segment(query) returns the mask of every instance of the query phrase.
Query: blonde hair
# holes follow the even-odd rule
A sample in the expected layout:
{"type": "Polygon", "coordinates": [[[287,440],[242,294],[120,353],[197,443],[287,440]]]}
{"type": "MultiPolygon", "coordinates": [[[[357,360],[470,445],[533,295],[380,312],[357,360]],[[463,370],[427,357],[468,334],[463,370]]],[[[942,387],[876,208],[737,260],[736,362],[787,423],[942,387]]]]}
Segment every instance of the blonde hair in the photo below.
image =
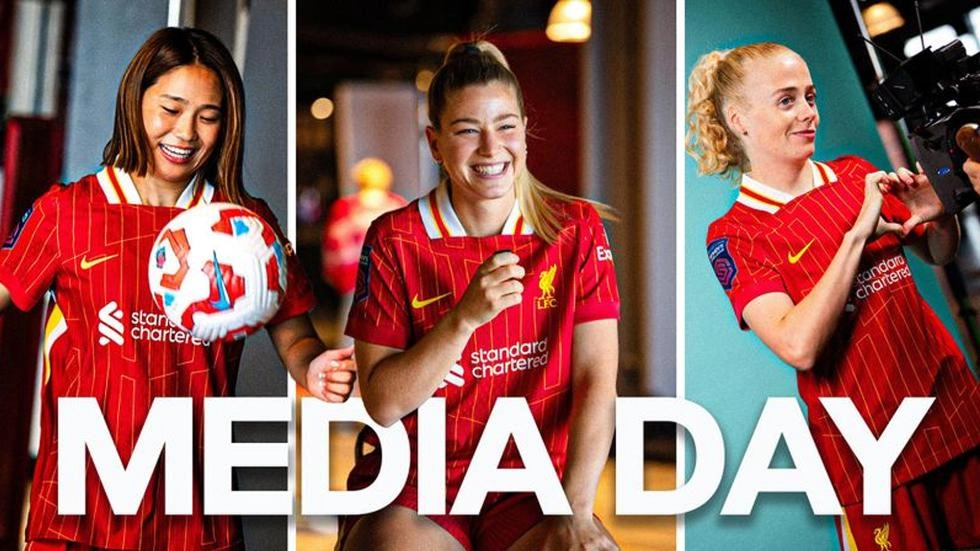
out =
{"type": "Polygon", "coordinates": [[[745,152],[740,138],[728,125],[725,119],[725,110],[732,102],[740,99],[740,94],[746,73],[745,66],[751,60],[767,58],[775,54],[792,50],[778,43],[763,42],[738,47],[731,50],[710,52],[701,57],[692,71],[689,80],[687,117],[686,152],[697,160],[699,174],[704,175],[718,174],[724,177],[735,177],[750,170],[749,160],[745,152]]]}
{"type": "MultiPolygon", "coordinates": [[[[483,40],[455,43],[448,51],[441,66],[433,77],[428,92],[428,115],[431,127],[440,130],[440,120],[450,94],[471,85],[484,85],[499,81],[508,85],[514,90],[521,118],[525,116],[523,96],[520,85],[501,51],[495,45],[483,40]]],[[[559,192],[541,183],[525,166],[523,171],[515,176],[516,196],[523,216],[540,237],[550,243],[556,242],[563,223],[555,210],[549,203],[553,201],[586,201],[594,206],[603,219],[619,220],[613,208],[604,204],[559,192]]],[[[447,176],[443,172],[442,181],[448,186],[447,176]]]]}

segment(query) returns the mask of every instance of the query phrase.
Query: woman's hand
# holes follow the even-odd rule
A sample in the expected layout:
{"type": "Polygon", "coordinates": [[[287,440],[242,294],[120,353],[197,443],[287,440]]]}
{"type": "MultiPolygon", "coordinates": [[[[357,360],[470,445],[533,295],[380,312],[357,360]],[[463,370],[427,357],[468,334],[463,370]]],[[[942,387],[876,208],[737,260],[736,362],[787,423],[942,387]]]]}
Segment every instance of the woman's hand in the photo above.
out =
{"type": "Polygon", "coordinates": [[[7,308],[11,301],[9,292],[7,288],[2,284],[0,284],[0,313],[7,308]]]}
{"type": "Polygon", "coordinates": [[[517,264],[521,258],[509,251],[503,251],[494,254],[479,267],[455,309],[455,313],[459,321],[471,332],[491,320],[504,309],[521,303],[524,286],[521,281],[525,274],[524,268],[517,264]]]}
{"type": "Polygon", "coordinates": [[[549,551],[583,550],[594,551],[616,551],[620,549],[610,534],[600,522],[593,517],[583,518],[575,516],[550,516],[545,518],[528,533],[526,538],[519,540],[515,548],[520,549],[531,549],[549,551]]]}
{"type": "Polygon", "coordinates": [[[980,162],[970,159],[968,159],[963,165],[963,170],[969,178],[974,190],[978,193],[980,193],[980,162]]]}
{"type": "MultiPolygon", "coordinates": [[[[416,409],[437,390],[461,355],[476,329],[493,318],[503,309],[520,303],[523,289],[520,279],[525,275],[524,269],[517,264],[519,256],[506,251],[495,254],[480,265],[456,306],[420,339],[404,350],[356,341],[361,392],[368,414],[382,426],[390,426],[416,409]]],[[[419,305],[417,296],[412,301],[419,305]]]]}
{"type": "Polygon", "coordinates": [[[346,348],[324,351],[311,361],[306,376],[306,388],[313,395],[327,402],[344,402],[351,393],[356,376],[356,364],[353,357],[354,348],[351,346],[346,348]]]}
{"type": "Polygon", "coordinates": [[[901,232],[903,227],[899,224],[885,221],[880,216],[883,199],[881,188],[893,179],[897,180],[898,176],[894,173],[887,173],[883,171],[873,172],[865,176],[865,197],[860,211],[852,229],[856,236],[866,241],[871,240],[889,232],[901,232]]]}
{"type": "Polygon", "coordinates": [[[901,235],[905,238],[917,225],[938,219],[945,214],[944,208],[931,183],[920,168],[920,172],[916,173],[904,168],[900,168],[894,173],[890,173],[879,181],[879,189],[884,193],[889,193],[900,199],[910,211],[911,215],[901,226],[901,235]]]}

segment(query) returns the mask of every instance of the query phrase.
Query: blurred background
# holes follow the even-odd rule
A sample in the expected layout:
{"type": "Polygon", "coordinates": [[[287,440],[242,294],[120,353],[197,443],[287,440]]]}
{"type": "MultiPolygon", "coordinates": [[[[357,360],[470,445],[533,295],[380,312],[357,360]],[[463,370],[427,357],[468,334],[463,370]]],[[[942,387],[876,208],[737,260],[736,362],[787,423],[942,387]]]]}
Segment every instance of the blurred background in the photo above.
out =
{"type": "MultiPolygon", "coordinates": [[[[424,136],[427,86],[450,44],[482,36],[502,49],[522,87],[529,121],[528,167],[542,182],[561,191],[605,202],[620,210],[622,222],[607,224],[623,303],[620,343],[619,395],[675,395],[676,237],[676,8],[673,2],[511,0],[314,2],[298,0],[296,23],[296,246],[320,298],[314,321],[324,340],[340,345],[365,229],[374,216],[428,192],[438,181],[438,167],[432,160],[424,136]]],[[[674,549],[674,519],[614,517],[613,458],[600,486],[598,513],[625,549],[674,549]]],[[[647,432],[648,489],[674,487],[674,426],[650,425],[647,432]]],[[[298,518],[297,549],[321,549],[336,540],[334,519],[298,518]]],[[[333,484],[341,488],[352,463],[354,430],[331,432],[333,484]]]]}

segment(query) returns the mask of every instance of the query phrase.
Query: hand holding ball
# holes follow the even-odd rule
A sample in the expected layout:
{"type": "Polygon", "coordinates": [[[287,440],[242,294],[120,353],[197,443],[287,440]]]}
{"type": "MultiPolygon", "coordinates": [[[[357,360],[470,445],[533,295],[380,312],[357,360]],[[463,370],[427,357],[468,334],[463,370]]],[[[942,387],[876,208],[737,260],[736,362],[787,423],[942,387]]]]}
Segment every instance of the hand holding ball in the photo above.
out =
{"type": "Polygon", "coordinates": [[[154,300],[172,323],[205,341],[237,340],[257,330],[274,316],[285,296],[287,281],[285,252],[272,227],[256,213],[241,206],[227,203],[211,203],[191,208],[177,215],[162,229],[153,246],[149,260],[149,281],[154,300]]]}

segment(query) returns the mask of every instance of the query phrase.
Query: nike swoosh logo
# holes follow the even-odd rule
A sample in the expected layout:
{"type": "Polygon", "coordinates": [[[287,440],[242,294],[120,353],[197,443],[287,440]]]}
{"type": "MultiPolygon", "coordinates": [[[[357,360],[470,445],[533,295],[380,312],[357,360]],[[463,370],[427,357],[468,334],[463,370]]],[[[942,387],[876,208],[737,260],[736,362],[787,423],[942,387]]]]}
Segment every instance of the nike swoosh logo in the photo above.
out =
{"type": "Polygon", "coordinates": [[[420,300],[416,294],[413,298],[411,304],[413,309],[420,309],[425,307],[446,297],[452,295],[451,291],[446,293],[432,298],[420,300]]]}
{"type": "Polygon", "coordinates": [[[99,257],[89,260],[84,256],[81,261],[80,266],[82,270],[87,270],[97,265],[112,259],[118,256],[118,254],[112,254],[99,257]]]}
{"type": "Polygon", "coordinates": [[[213,264],[215,273],[215,277],[219,295],[219,300],[215,301],[211,301],[212,306],[219,310],[225,310],[230,307],[230,303],[220,267],[215,251],[213,254],[213,264]]]}
{"type": "Polygon", "coordinates": [[[807,251],[813,243],[814,243],[815,239],[813,239],[805,245],[798,253],[794,254],[788,253],[787,258],[790,264],[796,264],[802,257],[807,251]]]}

